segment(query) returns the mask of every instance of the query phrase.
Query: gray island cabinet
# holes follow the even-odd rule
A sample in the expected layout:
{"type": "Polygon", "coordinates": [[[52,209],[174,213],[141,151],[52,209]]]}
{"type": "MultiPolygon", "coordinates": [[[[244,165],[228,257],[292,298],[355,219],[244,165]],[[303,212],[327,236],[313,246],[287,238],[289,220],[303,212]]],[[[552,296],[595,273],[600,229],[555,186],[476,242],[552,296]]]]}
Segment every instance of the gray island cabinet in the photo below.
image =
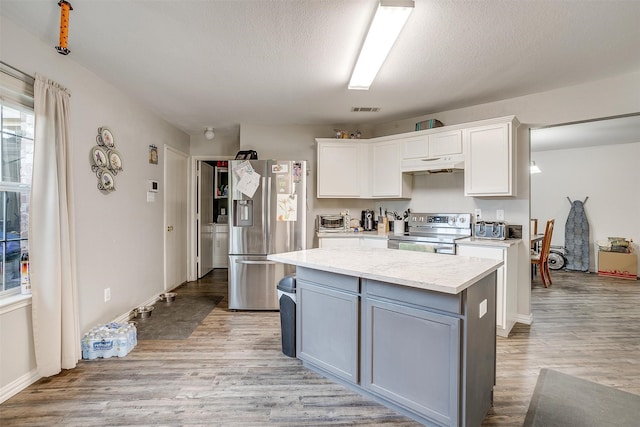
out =
{"type": "Polygon", "coordinates": [[[496,354],[495,321],[496,271],[503,263],[495,260],[374,248],[351,248],[347,250],[332,248],[309,250],[271,255],[269,259],[297,266],[297,354],[305,366],[378,401],[426,425],[433,426],[479,426],[492,404],[496,354]]]}

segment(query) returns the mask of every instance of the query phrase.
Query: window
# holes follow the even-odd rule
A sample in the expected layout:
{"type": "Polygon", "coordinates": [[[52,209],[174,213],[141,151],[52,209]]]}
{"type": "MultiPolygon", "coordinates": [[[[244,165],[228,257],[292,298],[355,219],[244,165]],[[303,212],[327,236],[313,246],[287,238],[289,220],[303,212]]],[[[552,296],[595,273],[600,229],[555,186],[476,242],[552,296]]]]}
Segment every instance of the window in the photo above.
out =
{"type": "MultiPolygon", "coordinates": [[[[0,80],[0,298],[20,292],[20,260],[22,253],[27,251],[29,220],[30,193],[33,164],[34,134],[34,117],[32,99],[32,85],[30,90],[15,91],[16,85],[4,74],[0,80]],[[23,102],[30,97],[31,103],[23,102]]],[[[2,68],[0,74],[6,69],[2,68]]]]}

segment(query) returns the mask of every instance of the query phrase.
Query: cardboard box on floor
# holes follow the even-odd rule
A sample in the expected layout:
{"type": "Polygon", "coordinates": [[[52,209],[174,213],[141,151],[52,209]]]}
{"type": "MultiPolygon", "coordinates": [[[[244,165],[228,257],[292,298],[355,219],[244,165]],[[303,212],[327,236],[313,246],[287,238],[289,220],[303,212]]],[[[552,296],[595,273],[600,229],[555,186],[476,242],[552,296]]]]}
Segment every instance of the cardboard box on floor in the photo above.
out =
{"type": "Polygon", "coordinates": [[[602,251],[598,251],[598,275],[605,276],[637,280],[637,253],[622,253],[602,251]]]}

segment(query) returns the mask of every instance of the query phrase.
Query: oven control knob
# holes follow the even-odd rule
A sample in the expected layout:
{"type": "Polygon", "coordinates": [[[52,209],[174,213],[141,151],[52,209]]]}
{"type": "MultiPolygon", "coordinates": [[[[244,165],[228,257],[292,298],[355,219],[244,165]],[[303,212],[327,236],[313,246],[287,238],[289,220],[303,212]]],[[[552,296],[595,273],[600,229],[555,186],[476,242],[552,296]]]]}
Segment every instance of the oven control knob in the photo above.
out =
{"type": "Polygon", "coordinates": [[[448,217],[448,224],[451,225],[455,225],[455,220],[456,218],[452,216],[453,217],[448,217]]]}
{"type": "Polygon", "coordinates": [[[463,223],[465,222],[465,218],[463,217],[459,217],[458,220],[458,222],[463,223]]]}

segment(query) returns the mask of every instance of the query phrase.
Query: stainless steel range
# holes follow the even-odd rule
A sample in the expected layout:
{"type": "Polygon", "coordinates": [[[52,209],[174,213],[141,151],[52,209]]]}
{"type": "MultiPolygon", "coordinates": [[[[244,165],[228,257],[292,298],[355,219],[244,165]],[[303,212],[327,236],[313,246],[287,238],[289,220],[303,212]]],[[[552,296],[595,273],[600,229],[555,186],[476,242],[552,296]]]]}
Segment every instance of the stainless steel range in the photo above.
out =
{"type": "Polygon", "coordinates": [[[403,235],[389,235],[388,248],[414,250],[447,254],[456,254],[455,240],[471,236],[471,214],[449,213],[442,214],[440,213],[411,213],[409,217],[408,226],[408,232],[403,235]]]}

